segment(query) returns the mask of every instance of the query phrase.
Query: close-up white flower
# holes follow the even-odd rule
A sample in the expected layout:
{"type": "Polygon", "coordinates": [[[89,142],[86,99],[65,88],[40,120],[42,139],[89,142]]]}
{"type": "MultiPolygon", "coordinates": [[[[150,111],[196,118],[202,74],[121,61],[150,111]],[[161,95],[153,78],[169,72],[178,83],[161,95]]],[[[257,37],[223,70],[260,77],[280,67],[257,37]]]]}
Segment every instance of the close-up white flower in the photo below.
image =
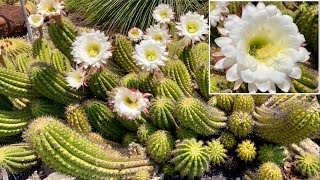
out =
{"type": "Polygon", "coordinates": [[[28,18],[28,21],[31,27],[36,28],[37,28],[43,25],[44,19],[44,17],[42,15],[38,14],[32,14],[34,15],[30,15],[28,18]]]}
{"type": "Polygon", "coordinates": [[[218,22],[223,19],[223,14],[229,13],[229,11],[227,7],[227,2],[219,1],[210,1],[210,24],[212,27],[216,27],[218,22]]]}
{"type": "Polygon", "coordinates": [[[168,60],[167,59],[168,53],[166,50],[166,47],[162,44],[152,39],[148,40],[144,40],[139,43],[141,44],[136,45],[135,48],[134,56],[133,56],[137,63],[137,64],[142,66],[142,68],[148,70],[146,71],[158,70],[160,65],[161,66],[165,66],[164,61],[168,60]]]}
{"type": "Polygon", "coordinates": [[[205,39],[204,35],[207,34],[208,34],[208,28],[209,28],[208,24],[208,20],[204,18],[204,16],[199,14],[196,12],[189,12],[186,14],[181,16],[180,21],[181,22],[178,22],[176,27],[179,31],[178,35],[180,36],[184,36],[187,40],[191,40],[193,42],[200,41],[205,39]]]}
{"type": "Polygon", "coordinates": [[[64,8],[63,2],[59,0],[40,0],[37,6],[38,8],[38,13],[43,15],[51,17],[52,16],[59,15],[63,12],[62,11],[64,8]]]}
{"type": "Polygon", "coordinates": [[[77,63],[77,64],[81,64],[86,70],[89,66],[100,68],[102,64],[105,64],[107,59],[112,56],[112,54],[110,50],[111,46],[111,42],[108,42],[108,37],[103,34],[105,33],[98,31],[94,31],[92,32],[86,33],[86,32],[77,37],[73,44],[72,50],[71,54],[73,55],[74,59],[77,63]]]}
{"type": "Polygon", "coordinates": [[[67,81],[69,86],[73,88],[78,89],[82,86],[85,85],[86,76],[86,72],[81,69],[77,67],[76,68],[76,69],[71,68],[71,72],[68,72],[67,74],[66,81],[67,81]]]}
{"type": "Polygon", "coordinates": [[[154,10],[152,15],[155,20],[160,23],[168,23],[172,20],[174,19],[174,14],[175,14],[172,9],[168,4],[161,4],[157,6],[154,10]]]}
{"type": "Polygon", "coordinates": [[[142,39],[143,33],[141,29],[135,27],[131,29],[130,29],[128,33],[128,35],[129,39],[136,42],[142,39]]]}
{"type": "Polygon", "coordinates": [[[308,61],[310,53],[302,46],[305,42],[305,38],[299,31],[291,16],[286,15],[282,15],[281,11],[274,5],[266,5],[260,1],[256,7],[250,3],[243,9],[242,18],[235,15],[229,15],[224,25],[228,36],[215,39],[215,43],[221,48],[221,52],[224,57],[215,64],[215,68],[220,69],[226,69],[226,77],[228,81],[235,82],[234,89],[238,89],[242,83],[248,83],[248,88],[250,93],[254,93],[258,91],[276,93],[276,86],[284,92],[288,92],[292,84],[291,81],[292,78],[297,79],[301,78],[301,70],[297,63],[308,61]]]}
{"type": "Polygon", "coordinates": [[[152,26],[146,30],[146,35],[143,36],[145,40],[146,39],[152,39],[161,43],[165,45],[168,41],[170,36],[168,33],[168,30],[164,28],[161,28],[160,25],[155,25],[153,26],[152,26]]]}
{"type": "Polygon", "coordinates": [[[140,119],[141,118],[141,114],[142,112],[146,113],[148,112],[148,108],[150,105],[149,99],[147,98],[148,94],[144,94],[134,89],[129,89],[124,87],[120,87],[115,89],[115,93],[114,98],[110,101],[113,106],[114,110],[119,116],[127,119],[130,120],[140,119]]]}

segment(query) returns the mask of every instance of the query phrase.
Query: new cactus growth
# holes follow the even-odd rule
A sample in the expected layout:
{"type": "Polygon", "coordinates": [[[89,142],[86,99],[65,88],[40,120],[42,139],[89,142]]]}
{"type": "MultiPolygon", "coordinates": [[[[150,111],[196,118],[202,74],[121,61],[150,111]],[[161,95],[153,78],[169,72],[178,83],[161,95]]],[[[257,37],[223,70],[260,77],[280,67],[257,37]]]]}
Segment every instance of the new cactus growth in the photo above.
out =
{"type": "Polygon", "coordinates": [[[235,99],[233,95],[217,95],[216,99],[217,103],[216,106],[220,109],[227,111],[225,112],[230,112],[233,108],[234,103],[234,99],[235,99]]]}
{"type": "Polygon", "coordinates": [[[31,112],[34,117],[38,117],[46,115],[50,115],[52,116],[61,118],[64,117],[64,106],[56,102],[46,98],[39,98],[37,99],[32,99],[30,103],[30,106],[31,112]]]}
{"type": "Polygon", "coordinates": [[[255,159],[256,153],[256,148],[254,144],[254,143],[249,140],[245,140],[243,141],[239,144],[238,145],[238,146],[236,150],[237,153],[239,158],[242,160],[247,162],[248,161],[253,161],[251,160],[255,159]]]}
{"type": "Polygon", "coordinates": [[[184,95],[183,91],[180,88],[178,84],[174,81],[170,79],[165,78],[161,80],[160,80],[158,88],[157,86],[157,91],[156,95],[159,96],[164,96],[170,98],[172,101],[176,101],[185,96],[184,95]]]}
{"type": "Polygon", "coordinates": [[[257,179],[260,180],[282,180],[283,178],[282,173],[280,167],[276,164],[272,162],[268,162],[263,164],[259,167],[257,174],[257,179]]]}
{"type": "Polygon", "coordinates": [[[118,86],[118,80],[116,75],[112,73],[107,69],[92,75],[89,80],[89,87],[92,93],[99,98],[104,100],[107,99],[107,92],[118,86]]]}
{"type": "Polygon", "coordinates": [[[250,113],[251,112],[254,110],[254,104],[255,106],[254,102],[255,104],[253,97],[250,95],[238,95],[235,99],[233,107],[234,112],[235,111],[242,111],[250,113]]]}
{"type": "Polygon", "coordinates": [[[305,153],[296,157],[296,165],[299,171],[302,175],[307,177],[318,176],[318,174],[320,171],[320,158],[315,155],[311,153],[305,153]]]}
{"type": "Polygon", "coordinates": [[[20,134],[28,125],[30,121],[32,118],[31,112],[29,111],[24,110],[22,111],[0,111],[0,141],[4,138],[20,134]]]}
{"type": "Polygon", "coordinates": [[[66,109],[66,119],[71,128],[75,130],[80,133],[86,134],[90,132],[91,131],[91,127],[88,121],[87,116],[83,107],[80,106],[80,104],[70,104],[66,109]]]}
{"type": "Polygon", "coordinates": [[[258,154],[258,158],[262,163],[271,162],[272,162],[279,165],[284,161],[285,157],[284,149],[278,146],[276,146],[269,144],[265,144],[259,148],[258,154]]]}
{"type": "Polygon", "coordinates": [[[225,121],[227,117],[223,116],[217,116],[213,114],[210,114],[205,104],[203,104],[200,100],[193,98],[182,98],[178,103],[175,110],[177,118],[182,125],[189,128],[194,131],[200,134],[207,135],[211,135],[217,133],[220,129],[225,127],[226,125],[225,121]]]}
{"type": "Polygon", "coordinates": [[[220,137],[220,141],[222,145],[223,144],[225,148],[230,149],[231,149],[236,145],[236,141],[235,136],[231,133],[227,132],[223,132],[220,137]]]}
{"type": "Polygon", "coordinates": [[[175,170],[180,172],[181,175],[189,177],[191,179],[197,176],[200,176],[201,174],[209,169],[210,158],[207,147],[203,146],[203,142],[197,140],[193,138],[191,139],[186,139],[176,145],[176,147],[172,153],[174,158],[170,161],[175,165],[175,170]]]}
{"type": "Polygon", "coordinates": [[[137,133],[137,135],[140,141],[140,142],[144,142],[144,143],[149,139],[150,135],[154,133],[157,129],[153,126],[149,124],[143,124],[138,128],[137,133]]]}
{"type": "Polygon", "coordinates": [[[226,153],[227,151],[221,143],[217,140],[212,140],[207,143],[208,148],[208,152],[212,163],[215,165],[220,165],[224,162],[226,157],[227,157],[226,153]]]}
{"type": "Polygon", "coordinates": [[[120,83],[123,86],[127,88],[135,89],[139,89],[139,85],[138,74],[134,73],[130,73],[121,78],[120,83]]]}
{"type": "Polygon", "coordinates": [[[33,148],[39,157],[50,167],[58,171],[72,176],[76,176],[82,179],[118,179],[122,177],[133,178],[138,171],[145,170],[153,170],[151,162],[142,155],[129,158],[124,154],[122,154],[115,150],[111,149],[105,149],[91,142],[57,120],[50,117],[42,117],[37,119],[30,125],[28,130],[26,131],[25,140],[32,145],[33,148]]]}
{"type": "Polygon", "coordinates": [[[150,155],[152,159],[159,163],[163,163],[167,161],[170,157],[170,153],[173,147],[173,139],[171,135],[166,131],[160,130],[158,130],[150,136],[146,144],[148,154],[150,155]]]}
{"type": "Polygon", "coordinates": [[[228,122],[228,126],[231,132],[236,136],[242,138],[240,137],[245,137],[251,133],[252,129],[252,120],[251,116],[247,113],[242,111],[234,111],[229,118],[228,122]]]}
{"type": "Polygon", "coordinates": [[[13,144],[6,146],[0,147],[0,167],[12,173],[16,173],[25,171],[29,169],[30,169],[37,164],[37,158],[35,154],[31,148],[26,144],[13,144]]]}

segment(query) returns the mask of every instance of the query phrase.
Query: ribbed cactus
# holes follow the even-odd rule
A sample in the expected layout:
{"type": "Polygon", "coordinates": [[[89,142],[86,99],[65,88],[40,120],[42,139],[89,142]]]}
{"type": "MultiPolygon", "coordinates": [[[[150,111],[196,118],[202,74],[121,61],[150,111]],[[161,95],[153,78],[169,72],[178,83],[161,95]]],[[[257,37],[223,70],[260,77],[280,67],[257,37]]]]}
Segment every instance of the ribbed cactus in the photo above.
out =
{"type": "Polygon", "coordinates": [[[122,141],[122,145],[125,147],[129,147],[130,144],[135,143],[139,143],[139,139],[137,135],[133,133],[129,133],[125,134],[122,141]]]}
{"type": "Polygon", "coordinates": [[[30,103],[30,106],[31,112],[34,117],[38,117],[46,115],[50,115],[52,116],[61,118],[64,117],[64,107],[63,105],[49,99],[45,98],[40,98],[36,99],[32,99],[30,103]]]}
{"type": "Polygon", "coordinates": [[[185,48],[180,56],[180,58],[186,66],[188,70],[191,74],[192,71],[193,73],[195,72],[198,61],[196,58],[196,56],[193,50],[192,46],[189,46],[185,48]]]}
{"type": "Polygon", "coordinates": [[[225,110],[223,111],[229,112],[233,109],[234,101],[235,99],[233,95],[229,95],[223,94],[224,95],[219,95],[215,96],[217,97],[217,102],[216,106],[220,109],[225,110]]]}
{"type": "Polygon", "coordinates": [[[107,99],[107,92],[118,86],[118,80],[116,75],[111,72],[107,69],[105,69],[101,72],[99,72],[94,74],[90,76],[89,83],[89,87],[92,93],[96,96],[101,99],[107,99]]]}
{"type": "Polygon", "coordinates": [[[227,157],[226,153],[227,151],[224,147],[220,142],[221,141],[216,140],[212,139],[214,140],[208,142],[207,144],[208,148],[208,152],[212,163],[215,165],[220,165],[224,162],[226,157],[227,157]]]}
{"type": "Polygon", "coordinates": [[[112,149],[105,149],[91,142],[66,126],[54,118],[46,117],[42,117],[37,119],[31,124],[26,132],[26,141],[31,144],[38,156],[50,167],[60,172],[83,179],[118,179],[124,177],[129,178],[133,178],[138,171],[145,170],[153,170],[153,167],[150,161],[144,157],[146,155],[135,156],[129,157],[124,154],[112,149]]]}
{"type": "Polygon", "coordinates": [[[199,43],[192,48],[193,53],[194,53],[197,60],[197,65],[199,62],[204,63],[208,63],[209,57],[209,44],[205,42],[201,42],[199,43]]]}
{"type": "Polygon", "coordinates": [[[90,132],[91,131],[91,127],[88,121],[87,114],[86,116],[85,109],[79,104],[70,104],[66,109],[66,119],[71,128],[75,130],[80,133],[86,134],[90,132]]]}
{"type": "Polygon", "coordinates": [[[207,147],[203,146],[203,142],[199,141],[197,141],[193,138],[194,139],[186,139],[181,142],[177,144],[175,149],[172,153],[174,158],[170,161],[175,165],[175,170],[180,172],[181,175],[189,177],[191,179],[197,176],[200,176],[201,174],[209,169],[210,157],[208,153],[207,147]]]}
{"type": "Polygon", "coordinates": [[[302,64],[301,63],[300,68],[302,72],[302,77],[299,79],[295,79],[292,81],[293,87],[291,90],[292,92],[297,93],[317,93],[318,91],[318,78],[319,78],[317,70],[312,69],[311,67],[307,65],[302,64]]]}
{"type": "Polygon", "coordinates": [[[236,140],[235,136],[231,133],[227,132],[223,132],[220,137],[220,141],[222,145],[223,144],[225,148],[230,149],[232,149],[236,144],[237,143],[236,140]]]}
{"type": "Polygon", "coordinates": [[[301,140],[311,136],[317,132],[320,127],[319,111],[317,108],[318,103],[314,96],[282,96],[280,97],[275,97],[271,98],[260,107],[255,109],[254,116],[256,120],[255,125],[255,131],[257,135],[267,140],[275,143],[284,144],[289,144],[301,141],[301,140]]]}
{"type": "Polygon", "coordinates": [[[243,141],[239,144],[238,145],[237,149],[236,150],[237,153],[239,158],[242,160],[247,162],[248,161],[253,161],[251,160],[255,159],[256,153],[256,148],[254,143],[249,140],[245,140],[243,141]]]}
{"type": "Polygon", "coordinates": [[[185,139],[198,138],[199,135],[195,132],[194,131],[189,129],[183,128],[179,127],[181,128],[179,128],[176,130],[176,134],[177,138],[181,140],[185,139]]]}
{"type": "Polygon", "coordinates": [[[6,38],[4,39],[0,39],[0,47],[4,48],[3,49],[3,53],[6,54],[4,55],[11,59],[15,59],[16,56],[20,54],[29,53],[32,49],[32,48],[31,44],[26,41],[26,40],[18,38],[6,38]]]}
{"type": "Polygon", "coordinates": [[[252,95],[252,97],[254,100],[255,105],[259,106],[263,104],[268,98],[270,96],[266,95],[252,95]]]}
{"type": "Polygon", "coordinates": [[[257,172],[257,179],[260,180],[282,180],[283,178],[282,173],[280,167],[276,164],[271,162],[267,162],[267,163],[262,164],[259,168],[257,172]]]}
{"type": "Polygon", "coordinates": [[[153,134],[157,129],[153,126],[150,124],[143,124],[140,126],[139,127],[137,131],[137,135],[140,141],[141,142],[145,143],[149,138],[151,134],[153,134]]]}
{"type": "Polygon", "coordinates": [[[129,120],[124,118],[118,117],[117,118],[117,119],[123,126],[129,130],[133,131],[137,131],[138,127],[141,125],[146,123],[147,121],[148,123],[148,119],[147,119],[145,114],[142,114],[142,117],[139,119],[129,120]]]}
{"type": "Polygon", "coordinates": [[[250,113],[251,112],[254,110],[255,103],[253,97],[250,95],[239,95],[235,98],[233,108],[234,111],[241,111],[250,113]]]}
{"type": "Polygon", "coordinates": [[[302,175],[307,177],[318,176],[320,171],[320,158],[315,155],[311,153],[305,153],[301,155],[296,157],[296,165],[299,171],[302,175]]]}
{"type": "Polygon", "coordinates": [[[0,110],[5,111],[13,110],[13,105],[12,103],[8,97],[1,94],[0,95],[0,110]]]}
{"type": "Polygon", "coordinates": [[[20,134],[27,126],[31,120],[32,118],[31,112],[29,111],[24,110],[22,111],[0,111],[0,142],[2,138],[4,138],[20,134]]]}
{"type": "Polygon", "coordinates": [[[233,87],[233,83],[229,82],[226,78],[225,75],[215,74],[211,73],[213,74],[210,74],[210,93],[223,93],[230,92],[233,91],[229,88],[233,87]]]}
{"type": "Polygon", "coordinates": [[[30,169],[37,164],[37,158],[35,154],[31,148],[26,144],[13,144],[6,146],[0,147],[0,167],[12,173],[16,173],[25,171],[29,169],[30,169]]]}
{"type": "Polygon", "coordinates": [[[134,73],[130,73],[126,75],[121,78],[120,83],[123,86],[127,88],[134,89],[139,89],[139,83],[138,74],[134,73]]]}
{"type": "Polygon", "coordinates": [[[166,131],[160,130],[158,130],[150,136],[146,144],[148,154],[150,155],[152,159],[159,163],[163,163],[167,161],[170,157],[170,153],[173,148],[174,143],[173,140],[172,136],[166,131]]]}
{"type": "Polygon", "coordinates": [[[51,57],[51,50],[48,43],[45,39],[41,38],[38,38],[33,42],[32,51],[33,56],[40,61],[44,61],[45,62],[50,63],[51,57]]]}
{"type": "Polygon", "coordinates": [[[278,146],[276,146],[269,144],[265,144],[259,148],[258,155],[258,159],[263,163],[267,162],[271,162],[275,163],[279,165],[284,161],[285,157],[284,149],[278,146]]]}
{"type": "Polygon", "coordinates": [[[179,59],[179,58],[181,55],[183,51],[186,46],[186,43],[182,40],[174,40],[173,42],[167,45],[168,53],[169,51],[169,56],[173,59],[179,59]]]}
{"type": "Polygon", "coordinates": [[[172,101],[176,101],[185,96],[184,95],[183,91],[180,88],[178,84],[174,81],[170,79],[165,78],[161,80],[160,80],[158,88],[157,86],[157,91],[156,95],[159,96],[164,96],[170,98],[172,101]]]}
{"type": "Polygon", "coordinates": [[[209,113],[208,107],[203,103],[199,100],[195,98],[182,98],[178,103],[175,109],[177,119],[183,126],[187,127],[196,132],[200,134],[207,135],[211,135],[217,133],[220,129],[225,127],[226,125],[225,121],[227,117],[209,113]]]}
{"type": "Polygon", "coordinates": [[[32,64],[31,69],[31,80],[33,85],[38,92],[44,96],[45,96],[60,103],[65,104],[76,102],[81,100],[85,97],[85,93],[83,91],[79,90],[78,91],[70,88],[68,84],[62,74],[51,66],[45,63],[41,62],[37,62],[32,64]]]}
{"type": "Polygon", "coordinates": [[[236,111],[232,113],[228,120],[228,126],[230,131],[236,136],[242,138],[240,137],[245,137],[251,133],[252,131],[252,120],[251,116],[247,113],[242,111],[236,111]]]}
{"type": "Polygon", "coordinates": [[[150,176],[150,172],[147,170],[142,170],[138,172],[135,174],[135,175],[134,179],[137,180],[149,180],[151,175],[150,176]]]}
{"type": "Polygon", "coordinates": [[[155,94],[156,92],[156,88],[158,83],[153,74],[147,73],[140,73],[138,74],[139,84],[139,88],[138,88],[141,92],[155,94]]]}
{"type": "Polygon", "coordinates": [[[207,65],[202,65],[198,67],[195,72],[195,78],[200,91],[201,95],[207,99],[211,98],[210,97],[209,92],[209,77],[208,72],[209,74],[209,67],[208,69],[207,65]]]}
{"type": "Polygon", "coordinates": [[[175,119],[174,114],[174,103],[171,99],[161,96],[163,97],[158,97],[154,99],[151,103],[152,105],[150,109],[150,116],[154,125],[162,129],[173,130],[178,127],[178,125],[175,119]]]}
{"type": "Polygon", "coordinates": [[[115,49],[113,53],[113,60],[122,68],[128,72],[140,72],[140,67],[137,66],[134,59],[133,58],[133,48],[130,41],[126,39],[126,37],[120,35],[116,38],[114,46],[115,48],[115,49]]]}
{"type": "Polygon", "coordinates": [[[18,55],[17,55],[15,60],[16,66],[17,71],[23,73],[27,73],[27,64],[31,63],[29,62],[33,60],[33,58],[29,57],[28,54],[20,54],[18,55]]]}
{"type": "Polygon", "coordinates": [[[52,52],[51,59],[51,63],[55,69],[56,69],[60,72],[67,72],[71,71],[71,66],[70,61],[60,50],[56,49],[55,48],[52,52]]]}
{"type": "Polygon", "coordinates": [[[91,125],[103,135],[104,136],[109,138],[107,139],[111,139],[120,140],[125,133],[125,129],[117,120],[114,113],[107,106],[104,102],[96,100],[88,100],[83,105],[89,121],[91,125]]]}

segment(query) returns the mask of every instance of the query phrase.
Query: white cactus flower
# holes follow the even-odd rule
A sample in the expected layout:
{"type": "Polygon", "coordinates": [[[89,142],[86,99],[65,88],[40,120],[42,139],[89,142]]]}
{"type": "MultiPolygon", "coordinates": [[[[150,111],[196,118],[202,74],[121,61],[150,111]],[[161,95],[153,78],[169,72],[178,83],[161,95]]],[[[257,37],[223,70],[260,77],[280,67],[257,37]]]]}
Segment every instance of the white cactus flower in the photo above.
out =
{"type": "Polygon", "coordinates": [[[38,10],[38,13],[44,16],[52,17],[53,16],[59,15],[61,14],[63,9],[64,9],[64,5],[62,1],[58,0],[39,0],[39,2],[37,6],[38,10]]]}
{"type": "Polygon", "coordinates": [[[218,22],[223,19],[223,14],[225,14],[229,13],[229,11],[227,7],[227,2],[219,1],[210,1],[210,24],[212,27],[216,27],[218,22]]]}
{"type": "Polygon", "coordinates": [[[135,42],[137,42],[142,39],[143,35],[142,29],[141,31],[139,28],[133,27],[135,28],[130,29],[128,33],[128,35],[129,39],[135,42]]]}
{"type": "Polygon", "coordinates": [[[162,23],[169,23],[173,18],[174,20],[174,14],[175,14],[172,9],[168,4],[162,4],[158,5],[154,10],[153,13],[153,17],[157,22],[162,23]]]}
{"type": "Polygon", "coordinates": [[[44,21],[44,17],[42,15],[38,14],[33,14],[28,17],[28,21],[31,27],[36,28],[37,28],[43,25],[44,21]]]}
{"type": "Polygon", "coordinates": [[[76,69],[71,68],[71,72],[68,72],[67,74],[66,81],[67,81],[69,86],[73,88],[78,89],[82,86],[85,85],[86,76],[86,72],[81,69],[77,67],[76,68],[76,69]]]}
{"type": "Polygon", "coordinates": [[[154,25],[156,26],[152,26],[146,30],[146,35],[143,36],[145,40],[146,39],[152,39],[161,43],[165,45],[168,41],[170,36],[168,33],[168,30],[164,28],[161,28],[160,25],[154,25]]]}

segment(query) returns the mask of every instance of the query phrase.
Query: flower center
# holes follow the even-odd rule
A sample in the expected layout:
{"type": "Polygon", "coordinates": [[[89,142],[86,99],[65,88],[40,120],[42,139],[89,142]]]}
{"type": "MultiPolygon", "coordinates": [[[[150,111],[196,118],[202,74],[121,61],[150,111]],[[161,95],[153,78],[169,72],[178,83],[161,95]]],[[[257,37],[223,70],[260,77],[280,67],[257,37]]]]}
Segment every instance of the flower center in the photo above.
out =
{"type": "Polygon", "coordinates": [[[168,12],[166,10],[162,10],[160,13],[160,16],[163,18],[167,18],[168,16],[168,12]]]}
{"type": "Polygon", "coordinates": [[[33,15],[32,20],[34,23],[38,23],[40,21],[41,17],[39,16],[34,16],[33,15]]]}
{"type": "Polygon", "coordinates": [[[149,49],[145,51],[145,55],[147,60],[150,61],[155,61],[157,58],[157,51],[153,49],[149,49]]]}
{"type": "Polygon", "coordinates": [[[199,29],[199,23],[196,21],[190,21],[186,23],[186,27],[188,32],[192,34],[196,33],[199,29]]]}
{"type": "Polygon", "coordinates": [[[249,41],[248,51],[250,55],[254,56],[257,60],[262,62],[276,54],[278,50],[274,46],[268,39],[261,37],[257,37],[252,39],[249,41]]]}
{"type": "Polygon", "coordinates": [[[93,57],[97,56],[100,52],[100,48],[101,49],[99,44],[95,43],[92,43],[87,46],[87,50],[89,57],[93,57]]]}
{"type": "Polygon", "coordinates": [[[137,99],[133,100],[129,97],[128,96],[124,98],[126,99],[124,101],[126,105],[132,108],[135,108],[137,105],[137,99]]]}
{"type": "Polygon", "coordinates": [[[131,32],[131,33],[134,37],[138,37],[140,33],[139,32],[137,29],[133,29],[131,32]]]}
{"type": "Polygon", "coordinates": [[[161,42],[163,41],[163,35],[160,33],[156,34],[153,36],[154,41],[155,40],[161,42]]]}
{"type": "Polygon", "coordinates": [[[79,73],[75,75],[75,81],[80,82],[82,81],[82,75],[79,73]]]}
{"type": "Polygon", "coordinates": [[[47,5],[45,9],[47,12],[55,12],[56,10],[53,4],[54,3],[51,3],[47,4],[47,5]]]}

